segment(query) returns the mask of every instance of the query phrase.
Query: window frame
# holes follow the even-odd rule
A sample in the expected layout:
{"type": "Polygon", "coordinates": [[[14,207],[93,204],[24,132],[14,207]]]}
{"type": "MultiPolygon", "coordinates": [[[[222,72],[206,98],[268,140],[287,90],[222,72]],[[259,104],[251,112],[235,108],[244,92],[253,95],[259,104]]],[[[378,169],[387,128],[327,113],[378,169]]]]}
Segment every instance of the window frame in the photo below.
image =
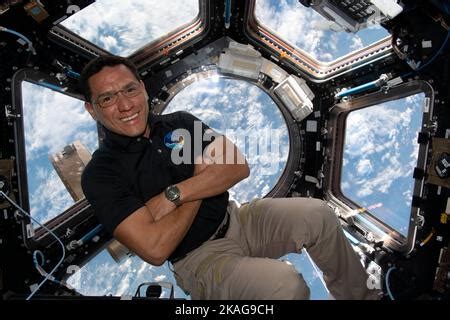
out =
{"type": "MultiPolygon", "coordinates": [[[[205,1],[198,0],[199,11],[196,17],[190,22],[184,24],[164,35],[151,41],[135,51],[127,57],[135,63],[138,69],[147,66],[168,56],[168,53],[178,52],[199,41],[206,36],[209,31],[210,27],[208,23],[211,15],[211,5],[210,0],[205,1]]],[[[56,25],[50,29],[48,35],[50,40],[90,59],[101,55],[110,54],[110,52],[81,37],[65,27],[61,25],[56,25]]]]}
{"type": "MultiPolygon", "coordinates": [[[[434,90],[428,82],[419,80],[414,80],[391,88],[387,91],[383,90],[350,100],[341,102],[333,106],[330,112],[330,120],[328,124],[328,129],[327,139],[333,143],[326,151],[325,174],[325,193],[326,199],[348,225],[352,226],[370,242],[382,242],[385,247],[403,253],[408,253],[412,251],[415,245],[416,234],[421,216],[421,209],[411,204],[410,217],[407,237],[405,237],[391,227],[374,216],[368,211],[361,212],[357,216],[352,213],[361,206],[345,196],[341,189],[342,167],[347,116],[350,112],[390,101],[404,98],[419,93],[425,93],[421,128],[421,132],[426,132],[430,130],[428,125],[433,119],[434,90]]],[[[429,141],[419,144],[419,148],[416,168],[426,171],[429,141]]],[[[423,197],[425,178],[414,178],[414,183],[412,197],[423,197]]]]}
{"type": "Polygon", "coordinates": [[[264,43],[265,49],[272,58],[277,61],[283,57],[282,64],[286,64],[297,70],[313,81],[322,82],[339,76],[351,70],[356,70],[376,61],[384,59],[395,54],[391,45],[392,37],[388,36],[370,45],[355,51],[349,53],[330,62],[324,62],[317,60],[301,49],[283,39],[277,35],[268,28],[261,24],[255,14],[255,5],[257,0],[249,0],[246,8],[244,33],[248,36],[251,44],[258,47],[264,43]]]}
{"type": "MultiPolygon", "coordinates": [[[[26,161],[25,134],[23,112],[22,89],[22,82],[26,81],[39,86],[45,87],[39,83],[44,81],[59,88],[60,84],[56,83],[54,78],[43,72],[33,69],[21,69],[14,74],[12,80],[12,107],[20,117],[14,123],[15,147],[16,158],[14,159],[17,167],[18,201],[26,212],[30,213],[30,204],[28,184],[28,177],[26,161]]],[[[59,236],[63,236],[66,231],[65,227],[70,220],[71,224],[79,224],[92,219],[92,213],[89,205],[86,199],[81,199],[43,224],[59,236]]],[[[40,226],[34,229],[30,218],[25,216],[21,219],[24,242],[27,247],[33,248],[39,245],[47,245],[54,240],[52,236],[45,229],[40,226]]],[[[68,87],[64,92],[58,92],[72,97],[84,102],[84,97],[80,94],[68,87]]]]}

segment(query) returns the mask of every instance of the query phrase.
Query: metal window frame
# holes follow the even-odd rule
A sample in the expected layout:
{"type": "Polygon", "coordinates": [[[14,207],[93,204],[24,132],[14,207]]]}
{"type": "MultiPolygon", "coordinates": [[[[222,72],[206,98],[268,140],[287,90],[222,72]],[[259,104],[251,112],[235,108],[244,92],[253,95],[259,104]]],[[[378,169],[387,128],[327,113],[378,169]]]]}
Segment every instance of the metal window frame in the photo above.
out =
{"type": "MultiPolygon", "coordinates": [[[[210,0],[204,1],[198,0],[198,7],[199,11],[196,17],[191,21],[176,28],[169,33],[153,40],[129,55],[128,58],[135,63],[138,69],[151,64],[164,58],[169,51],[172,52],[176,49],[181,50],[201,40],[209,31],[210,27],[208,22],[210,18],[212,5],[210,0]]],[[[49,30],[49,39],[57,44],[67,48],[90,59],[100,55],[111,54],[102,48],[81,37],[65,27],[61,25],[56,25],[49,30]]]]}
{"type": "MultiPolygon", "coordinates": [[[[339,215],[348,225],[353,226],[370,242],[383,242],[384,247],[407,254],[411,252],[415,245],[417,231],[420,218],[420,208],[411,206],[410,220],[407,237],[405,237],[388,225],[366,211],[354,215],[354,211],[360,206],[344,195],[341,189],[341,176],[345,134],[347,117],[350,112],[390,101],[404,98],[419,93],[425,93],[424,103],[428,103],[426,113],[422,109],[423,114],[421,130],[427,132],[433,116],[434,90],[428,82],[419,80],[414,80],[389,89],[388,91],[382,90],[351,100],[334,105],[330,113],[330,119],[327,126],[328,131],[327,140],[333,143],[326,149],[325,176],[325,184],[324,189],[327,201],[335,208],[339,215]]],[[[421,169],[426,170],[429,142],[419,144],[418,158],[416,167],[421,169]]],[[[423,197],[425,178],[414,180],[413,197],[423,197]]]]}
{"type": "MultiPolygon", "coordinates": [[[[30,212],[29,194],[28,185],[28,176],[26,164],[25,133],[23,113],[22,82],[26,81],[38,86],[42,86],[41,82],[43,80],[52,85],[59,86],[52,77],[45,73],[34,69],[21,69],[15,73],[12,79],[12,107],[19,116],[14,123],[15,147],[18,187],[19,202],[25,211],[30,212]]],[[[64,226],[69,220],[73,220],[75,224],[89,218],[91,214],[87,200],[83,199],[78,201],[58,214],[58,215],[43,223],[48,228],[58,234],[64,234],[65,231],[64,226]]],[[[22,226],[24,238],[24,244],[28,247],[32,247],[52,241],[51,237],[48,232],[41,227],[35,229],[34,234],[30,234],[30,229],[31,219],[27,217],[23,217],[22,222],[22,226]]],[[[64,92],[58,92],[78,99],[84,102],[84,96],[69,89],[64,92]]]]}
{"type": "Polygon", "coordinates": [[[248,37],[251,44],[259,46],[264,43],[265,48],[274,60],[281,60],[283,64],[288,65],[297,70],[311,80],[317,82],[322,82],[339,76],[349,71],[358,69],[376,61],[384,59],[395,54],[391,45],[392,37],[388,36],[370,45],[358,50],[349,53],[330,62],[323,62],[316,59],[311,56],[306,52],[278,36],[268,28],[260,23],[255,15],[255,4],[257,0],[249,0],[245,17],[245,23],[244,32],[248,37]]]}

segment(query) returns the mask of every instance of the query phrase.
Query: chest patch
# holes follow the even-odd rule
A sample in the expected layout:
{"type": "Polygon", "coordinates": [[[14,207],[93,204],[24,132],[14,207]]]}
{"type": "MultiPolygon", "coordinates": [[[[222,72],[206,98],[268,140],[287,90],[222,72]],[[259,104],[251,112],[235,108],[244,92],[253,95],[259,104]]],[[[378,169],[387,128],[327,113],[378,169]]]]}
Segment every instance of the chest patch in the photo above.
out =
{"type": "Polygon", "coordinates": [[[185,140],[184,137],[177,132],[173,131],[169,132],[164,136],[164,145],[169,148],[172,149],[178,150],[183,148],[185,140]]]}

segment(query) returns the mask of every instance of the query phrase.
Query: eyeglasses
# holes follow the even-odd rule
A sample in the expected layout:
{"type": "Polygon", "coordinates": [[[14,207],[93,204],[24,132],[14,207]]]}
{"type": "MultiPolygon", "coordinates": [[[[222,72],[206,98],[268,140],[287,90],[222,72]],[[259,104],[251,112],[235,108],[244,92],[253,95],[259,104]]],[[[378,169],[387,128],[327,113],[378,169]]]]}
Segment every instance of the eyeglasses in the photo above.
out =
{"type": "Polygon", "coordinates": [[[142,93],[141,86],[138,84],[133,82],[129,84],[122,89],[114,92],[110,92],[100,95],[94,103],[98,105],[102,108],[107,108],[113,105],[117,102],[118,97],[118,93],[122,93],[125,97],[131,98],[136,96],[142,93]]]}

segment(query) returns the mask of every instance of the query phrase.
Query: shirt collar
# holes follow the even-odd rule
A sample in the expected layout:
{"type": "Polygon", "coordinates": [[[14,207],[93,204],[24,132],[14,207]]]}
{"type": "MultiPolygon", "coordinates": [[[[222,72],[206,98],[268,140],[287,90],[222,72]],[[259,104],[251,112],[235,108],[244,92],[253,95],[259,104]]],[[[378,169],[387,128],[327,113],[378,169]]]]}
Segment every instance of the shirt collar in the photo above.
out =
{"type": "MultiPolygon", "coordinates": [[[[116,149],[120,149],[121,151],[136,152],[142,151],[146,145],[145,141],[149,140],[143,134],[135,137],[131,137],[119,134],[112,131],[107,128],[103,125],[100,125],[104,133],[104,138],[103,142],[108,146],[116,149]]],[[[161,120],[159,115],[149,113],[147,122],[150,128],[150,140],[155,132],[155,128],[161,120]]]]}

